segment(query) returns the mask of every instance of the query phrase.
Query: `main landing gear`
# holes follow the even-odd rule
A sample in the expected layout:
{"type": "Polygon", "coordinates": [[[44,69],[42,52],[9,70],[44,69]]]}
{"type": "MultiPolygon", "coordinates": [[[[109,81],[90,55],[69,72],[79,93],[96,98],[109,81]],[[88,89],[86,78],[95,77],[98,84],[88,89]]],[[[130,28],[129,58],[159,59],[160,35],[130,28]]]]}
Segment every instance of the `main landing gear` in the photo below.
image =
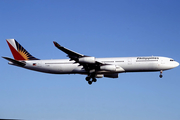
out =
{"type": "Polygon", "coordinates": [[[161,70],[160,73],[159,77],[162,78],[163,77],[162,73],[164,72],[161,70]]]}
{"type": "Polygon", "coordinates": [[[93,77],[91,81],[91,77],[87,76],[86,79],[87,82],[88,80],[88,84],[91,85],[93,83],[91,82],[96,82],[97,80],[97,79],[93,77]]]}

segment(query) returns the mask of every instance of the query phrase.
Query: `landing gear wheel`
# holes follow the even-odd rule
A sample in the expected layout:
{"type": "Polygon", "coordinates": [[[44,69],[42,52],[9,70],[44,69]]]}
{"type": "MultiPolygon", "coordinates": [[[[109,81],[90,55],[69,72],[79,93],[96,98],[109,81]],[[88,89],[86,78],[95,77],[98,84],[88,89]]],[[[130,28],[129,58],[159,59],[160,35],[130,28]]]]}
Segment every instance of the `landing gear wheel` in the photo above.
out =
{"type": "Polygon", "coordinates": [[[92,83],[92,81],[88,81],[88,84],[91,85],[92,83]]]}
{"type": "Polygon", "coordinates": [[[93,78],[92,81],[95,82],[98,80],[95,78],[93,78]]]}
{"type": "Polygon", "coordinates": [[[161,70],[160,73],[159,77],[162,78],[163,77],[162,73],[164,72],[161,70]]]}
{"type": "Polygon", "coordinates": [[[90,81],[91,78],[90,77],[86,77],[86,81],[90,81]]]}

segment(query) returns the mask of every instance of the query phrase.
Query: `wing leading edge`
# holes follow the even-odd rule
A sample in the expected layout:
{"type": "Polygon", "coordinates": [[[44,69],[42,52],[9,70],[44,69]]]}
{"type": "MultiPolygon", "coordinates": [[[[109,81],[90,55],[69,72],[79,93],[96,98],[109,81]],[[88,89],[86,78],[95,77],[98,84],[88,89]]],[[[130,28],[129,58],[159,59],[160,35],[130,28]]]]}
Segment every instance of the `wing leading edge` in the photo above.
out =
{"type": "Polygon", "coordinates": [[[60,45],[56,42],[55,41],[53,42],[56,47],[60,50],[67,54],[70,59],[70,60],[74,60],[75,62],[81,64],[79,65],[90,64],[103,64],[95,60],[95,57],[88,56],[84,55],[81,54],[68,49],[60,45]]]}
{"type": "Polygon", "coordinates": [[[58,44],[57,42],[53,41],[54,45],[60,50],[66,53],[70,59],[77,61],[76,60],[76,59],[84,56],[84,55],[78,53],[68,49],[58,44]]]}

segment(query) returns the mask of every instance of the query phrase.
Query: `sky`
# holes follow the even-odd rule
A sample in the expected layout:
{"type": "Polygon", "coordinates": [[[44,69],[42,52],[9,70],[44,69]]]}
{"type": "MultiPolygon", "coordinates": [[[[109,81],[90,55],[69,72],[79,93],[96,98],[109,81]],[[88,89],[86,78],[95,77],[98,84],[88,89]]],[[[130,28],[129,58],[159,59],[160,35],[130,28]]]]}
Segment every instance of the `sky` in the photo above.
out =
{"type": "MultiPolygon", "coordinates": [[[[13,58],[5,39],[14,38],[28,51],[34,56],[40,59],[67,59],[66,54],[54,47],[53,41],[56,41],[63,46],[82,54],[97,57],[119,57],[142,56],[163,56],[172,58],[180,62],[179,48],[180,42],[180,0],[136,0],[66,0],[16,0],[0,0],[0,55],[13,58]]],[[[98,79],[97,82],[90,85],[84,80],[86,76],[80,75],[58,75],[48,74],[32,71],[9,65],[7,61],[2,58],[0,60],[0,118],[28,120],[114,120],[170,120],[180,120],[180,82],[179,67],[163,72],[163,79],[159,78],[159,72],[136,73],[121,73],[117,79],[103,78],[98,79]]]]}

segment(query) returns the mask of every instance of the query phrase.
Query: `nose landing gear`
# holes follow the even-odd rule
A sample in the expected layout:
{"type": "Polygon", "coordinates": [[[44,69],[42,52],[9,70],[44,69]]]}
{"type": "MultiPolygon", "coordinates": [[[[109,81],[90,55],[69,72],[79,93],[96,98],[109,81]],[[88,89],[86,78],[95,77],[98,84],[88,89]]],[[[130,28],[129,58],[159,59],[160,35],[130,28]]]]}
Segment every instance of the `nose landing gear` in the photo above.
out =
{"type": "Polygon", "coordinates": [[[159,77],[162,78],[163,77],[162,73],[164,72],[161,70],[160,73],[159,77]]]}

